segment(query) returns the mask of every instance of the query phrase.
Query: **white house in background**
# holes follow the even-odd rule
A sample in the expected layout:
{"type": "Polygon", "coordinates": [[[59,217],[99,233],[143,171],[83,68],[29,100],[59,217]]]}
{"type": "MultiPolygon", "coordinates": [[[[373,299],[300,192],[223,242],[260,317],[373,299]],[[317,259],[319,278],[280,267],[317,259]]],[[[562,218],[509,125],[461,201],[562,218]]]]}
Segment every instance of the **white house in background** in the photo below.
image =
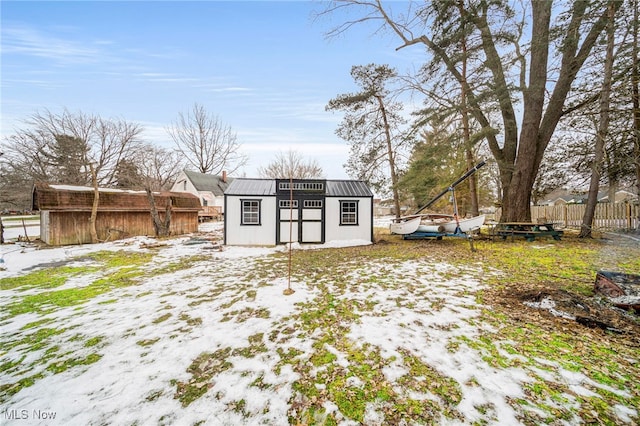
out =
{"type": "MultiPolygon", "coordinates": [[[[586,191],[571,190],[564,188],[560,188],[553,191],[547,195],[545,200],[538,203],[538,205],[547,206],[552,206],[570,204],[583,204],[587,202],[588,195],[586,191]]],[[[626,190],[622,189],[615,192],[615,203],[627,202],[631,202],[639,198],[633,193],[626,190]]],[[[609,202],[609,195],[606,187],[603,187],[599,192],[597,198],[599,203],[604,203],[609,202]]]]}
{"type": "Polygon", "coordinates": [[[287,243],[291,241],[303,243],[322,243],[338,240],[358,240],[373,241],[373,194],[365,182],[350,180],[299,179],[291,181],[287,179],[253,179],[237,178],[232,181],[225,192],[224,241],[225,245],[274,245],[287,243]]]}
{"type": "Polygon", "coordinates": [[[219,176],[184,170],[179,175],[175,183],[171,189],[172,192],[186,192],[194,194],[200,199],[201,205],[205,207],[204,212],[213,211],[220,214],[224,214],[224,193],[232,179],[227,177],[226,172],[222,171],[222,175],[219,176]]]}

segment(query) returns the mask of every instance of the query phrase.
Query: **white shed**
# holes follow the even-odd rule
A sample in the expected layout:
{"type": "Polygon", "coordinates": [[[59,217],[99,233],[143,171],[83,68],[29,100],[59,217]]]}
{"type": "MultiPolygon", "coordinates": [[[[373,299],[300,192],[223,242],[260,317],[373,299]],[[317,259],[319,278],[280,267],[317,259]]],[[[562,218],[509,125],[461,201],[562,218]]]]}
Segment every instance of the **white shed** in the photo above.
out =
{"type": "Polygon", "coordinates": [[[292,181],[285,179],[250,179],[236,178],[230,184],[225,193],[224,240],[226,245],[274,245],[287,243],[291,241],[303,243],[323,243],[336,240],[358,240],[373,241],[373,194],[365,182],[351,180],[296,179],[292,181]]]}

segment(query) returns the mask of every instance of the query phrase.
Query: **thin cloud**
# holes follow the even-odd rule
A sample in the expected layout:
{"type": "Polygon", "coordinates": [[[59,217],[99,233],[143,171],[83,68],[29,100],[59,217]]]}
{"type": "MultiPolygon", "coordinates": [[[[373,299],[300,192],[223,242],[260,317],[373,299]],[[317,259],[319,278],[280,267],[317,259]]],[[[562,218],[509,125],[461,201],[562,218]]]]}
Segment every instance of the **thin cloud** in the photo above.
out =
{"type": "Polygon", "coordinates": [[[250,88],[242,87],[223,87],[221,88],[213,88],[207,89],[207,91],[212,92],[220,93],[229,92],[250,92],[251,90],[250,88]]]}
{"type": "MultiPolygon", "coordinates": [[[[2,46],[3,54],[17,54],[31,56],[48,59],[62,64],[69,63],[90,63],[97,62],[99,58],[104,60],[104,52],[93,46],[88,46],[74,41],[61,38],[43,32],[30,27],[22,26],[9,26],[2,28],[2,46]]],[[[104,40],[101,40],[99,44],[104,45],[104,40]]]]}

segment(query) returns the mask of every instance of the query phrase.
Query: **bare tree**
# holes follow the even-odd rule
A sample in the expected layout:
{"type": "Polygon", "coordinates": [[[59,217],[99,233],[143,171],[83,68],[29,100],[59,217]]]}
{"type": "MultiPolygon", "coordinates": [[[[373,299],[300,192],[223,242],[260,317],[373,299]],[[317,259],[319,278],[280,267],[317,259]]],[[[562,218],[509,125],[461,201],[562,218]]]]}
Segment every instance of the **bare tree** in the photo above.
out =
{"type": "Polygon", "coordinates": [[[154,191],[168,190],[172,185],[176,177],[183,168],[183,162],[179,159],[179,154],[175,151],[155,146],[148,143],[143,143],[136,151],[134,155],[121,161],[117,168],[116,181],[115,185],[122,188],[141,189],[148,187],[154,191]]]}
{"type": "Polygon", "coordinates": [[[9,137],[5,145],[11,164],[28,175],[31,181],[43,181],[80,184],[89,184],[91,180],[88,165],[93,162],[98,182],[102,186],[110,186],[115,183],[117,166],[122,160],[133,155],[141,142],[142,128],[137,124],[120,119],[114,120],[82,113],[72,113],[65,108],[62,113],[57,114],[47,110],[35,113],[24,121],[25,126],[9,137]],[[68,170],[62,176],[61,169],[68,170]],[[68,178],[72,178],[73,182],[63,180],[68,178]]]}
{"type": "Polygon", "coordinates": [[[137,124],[120,119],[104,119],[96,115],[85,114],[81,112],[73,113],[65,109],[60,113],[54,113],[48,110],[35,113],[23,121],[23,127],[18,129],[3,142],[3,151],[5,155],[1,166],[3,178],[0,184],[4,200],[22,208],[28,208],[31,187],[35,181],[86,185],[93,184],[91,165],[97,182],[100,186],[113,186],[117,180],[117,166],[125,159],[133,156],[141,142],[142,128],[137,124]]]}
{"type": "Polygon", "coordinates": [[[288,152],[279,152],[276,156],[274,160],[265,167],[259,167],[258,172],[259,176],[263,178],[268,178],[277,179],[282,178],[305,179],[320,178],[324,177],[324,173],[321,167],[315,159],[310,159],[306,163],[301,153],[290,149],[288,152]]]}
{"type": "Polygon", "coordinates": [[[247,157],[240,152],[240,146],[237,141],[237,137],[230,127],[223,124],[218,117],[208,113],[203,106],[195,103],[192,109],[185,114],[179,113],[178,121],[165,128],[175,143],[179,152],[183,155],[187,162],[201,173],[218,174],[224,170],[231,174],[247,163],[247,157]]]}

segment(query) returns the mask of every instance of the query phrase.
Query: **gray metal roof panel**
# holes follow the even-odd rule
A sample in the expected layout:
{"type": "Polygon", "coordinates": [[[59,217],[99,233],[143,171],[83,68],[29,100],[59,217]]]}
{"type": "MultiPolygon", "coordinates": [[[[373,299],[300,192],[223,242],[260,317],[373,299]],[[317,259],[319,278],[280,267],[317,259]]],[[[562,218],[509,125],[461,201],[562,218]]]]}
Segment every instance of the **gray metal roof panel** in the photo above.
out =
{"type": "Polygon", "coordinates": [[[373,195],[367,184],[363,181],[349,180],[327,180],[327,190],[326,192],[328,196],[336,196],[359,197],[372,197],[373,195]]]}
{"type": "Polygon", "coordinates": [[[225,192],[226,195],[251,195],[264,196],[275,195],[275,180],[271,179],[258,179],[236,178],[227,188],[225,192]]]}

